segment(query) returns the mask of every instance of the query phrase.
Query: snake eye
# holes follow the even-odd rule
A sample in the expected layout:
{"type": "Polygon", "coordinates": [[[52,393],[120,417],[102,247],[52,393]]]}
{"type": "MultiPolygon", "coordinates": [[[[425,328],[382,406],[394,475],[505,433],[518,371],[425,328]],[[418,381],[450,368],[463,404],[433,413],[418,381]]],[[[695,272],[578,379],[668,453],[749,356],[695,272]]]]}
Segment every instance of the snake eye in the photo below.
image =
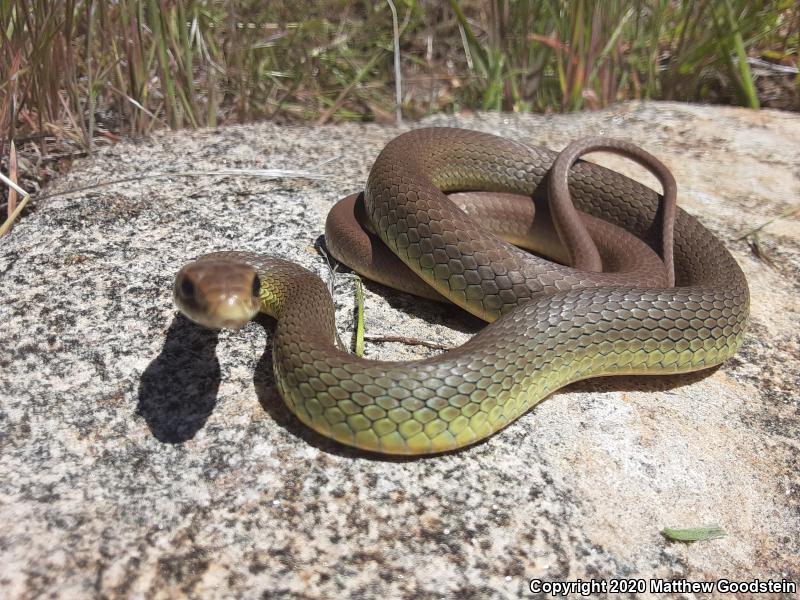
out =
{"type": "Polygon", "coordinates": [[[252,288],[252,295],[255,297],[260,297],[260,293],[261,285],[260,279],[257,274],[256,276],[255,274],[253,281],[252,288]]]}
{"type": "Polygon", "coordinates": [[[181,283],[180,287],[180,291],[181,295],[188,298],[194,295],[195,287],[192,281],[188,278],[184,278],[181,283]]]}

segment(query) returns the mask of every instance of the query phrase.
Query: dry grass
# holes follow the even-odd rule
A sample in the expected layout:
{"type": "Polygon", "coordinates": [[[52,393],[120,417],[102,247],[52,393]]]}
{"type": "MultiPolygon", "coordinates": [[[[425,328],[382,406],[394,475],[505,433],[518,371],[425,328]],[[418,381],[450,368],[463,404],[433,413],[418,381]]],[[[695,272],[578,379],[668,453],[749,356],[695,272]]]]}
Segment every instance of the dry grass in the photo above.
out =
{"type": "Polygon", "coordinates": [[[719,95],[720,80],[736,93],[735,101],[747,106],[758,107],[748,56],[796,68],[800,34],[800,7],[791,0],[606,1],[572,0],[523,1],[519,0],[395,0],[398,38],[394,37],[390,1],[354,2],[343,0],[300,0],[285,3],[256,0],[0,0],[0,159],[7,174],[11,140],[18,145],[20,181],[35,182],[55,172],[64,159],[89,153],[95,146],[162,127],[197,127],[262,119],[324,122],[347,120],[394,121],[396,107],[393,42],[399,42],[403,80],[401,107],[407,119],[434,112],[467,109],[534,111],[560,111],[598,108],[624,98],[662,98],[684,100],[730,100],[719,95]]]}

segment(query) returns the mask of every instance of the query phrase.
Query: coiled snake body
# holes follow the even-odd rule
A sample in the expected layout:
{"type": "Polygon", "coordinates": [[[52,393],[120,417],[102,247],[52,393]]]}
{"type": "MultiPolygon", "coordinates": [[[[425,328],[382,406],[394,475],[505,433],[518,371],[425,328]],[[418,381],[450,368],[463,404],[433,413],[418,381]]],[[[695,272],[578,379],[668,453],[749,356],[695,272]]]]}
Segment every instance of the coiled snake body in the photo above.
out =
{"type": "MultiPolygon", "coordinates": [[[[325,284],[315,275],[290,261],[246,252],[224,252],[207,255],[179,271],[174,292],[176,303],[193,320],[213,327],[238,326],[261,310],[277,318],[273,355],[276,383],[285,402],[299,419],[324,435],[358,448],[392,454],[422,454],[446,451],[476,442],[504,427],[550,393],[571,382],[601,375],[682,373],[716,365],[732,355],[740,345],[748,313],[748,287],[742,271],[721,242],[694,218],[678,208],[674,224],[674,279],[669,226],[659,227],[666,211],[658,193],[615,172],[580,160],[569,170],[577,154],[597,146],[597,139],[583,145],[548,175],[557,153],[482,133],[455,129],[420,129],[399,136],[384,148],[370,172],[362,204],[374,232],[414,273],[437,292],[491,323],[463,346],[428,359],[410,362],[369,361],[349,354],[337,348],[333,305],[325,284]],[[473,190],[522,194],[540,200],[564,178],[577,210],[616,225],[663,251],[666,267],[654,267],[644,257],[648,248],[623,251],[619,261],[592,249],[567,248],[568,261],[582,270],[543,260],[499,239],[450,201],[442,192],[473,190]],[[617,272],[595,272],[601,266],[617,272]]],[[[581,240],[587,235],[581,217],[566,215],[566,226],[557,213],[567,209],[550,207],[559,235],[581,240]]],[[[603,144],[638,159],[642,158],[626,144],[605,140],[603,144]]],[[[335,256],[344,253],[348,242],[327,240],[335,256]]],[[[329,217],[328,232],[336,228],[338,216],[329,217]]]]}

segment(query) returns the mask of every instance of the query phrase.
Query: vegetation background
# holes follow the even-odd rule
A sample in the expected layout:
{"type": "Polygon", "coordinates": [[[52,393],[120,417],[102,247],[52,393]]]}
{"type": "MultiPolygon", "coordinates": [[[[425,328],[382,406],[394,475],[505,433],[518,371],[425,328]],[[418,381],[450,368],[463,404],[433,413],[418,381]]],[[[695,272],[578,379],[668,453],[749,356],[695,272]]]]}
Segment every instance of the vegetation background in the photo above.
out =
{"type": "MultiPolygon", "coordinates": [[[[397,105],[396,66],[400,70],[399,102],[404,117],[414,119],[433,112],[473,110],[558,111],[596,109],[618,100],[640,98],[714,102],[800,110],[800,79],[797,68],[800,43],[800,4],[794,0],[385,0],[363,1],[331,0],[0,0],[0,170],[34,188],[73,158],[125,136],[139,136],[161,127],[199,127],[263,119],[322,123],[347,120],[394,121],[397,105]]],[[[0,215],[12,203],[0,200],[0,215]]]]}

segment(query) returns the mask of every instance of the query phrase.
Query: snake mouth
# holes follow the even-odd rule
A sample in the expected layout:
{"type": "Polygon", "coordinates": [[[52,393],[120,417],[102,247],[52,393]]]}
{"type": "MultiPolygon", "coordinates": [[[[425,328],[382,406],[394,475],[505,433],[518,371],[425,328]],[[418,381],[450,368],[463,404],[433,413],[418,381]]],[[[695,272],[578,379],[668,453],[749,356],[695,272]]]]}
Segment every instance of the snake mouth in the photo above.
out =
{"type": "Polygon", "coordinates": [[[258,306],[252,302],[252,298],[248,297],[243,298],[237,295],[231,295],[219,299],[215,304],[206,311],[209,322],[215,323],[218,328],[225,329],[239,330],[245,326],[258,312],[258,306]]]}
{"type": "Polygon", "coordinates": [[[255,270],[247,265],[221,260],[201,259],[183,267],[177,274],[173,291],[173,296],[176,307],[190,320],[202,326],[212,329],[224,329],[239,330],[257,315],[260,309],[260,280],[255,270]]]}
{"type": "Polygon", "coordinates": [[[244,327],[250,319],[245,317],[238,319],[221,319],[213,315],[207,316],[202,313],[189,314],[185,309],[180,311],[193,322],[206,328],[216,330],[220,330],[224,329],[238,331],[244,327]]]}

